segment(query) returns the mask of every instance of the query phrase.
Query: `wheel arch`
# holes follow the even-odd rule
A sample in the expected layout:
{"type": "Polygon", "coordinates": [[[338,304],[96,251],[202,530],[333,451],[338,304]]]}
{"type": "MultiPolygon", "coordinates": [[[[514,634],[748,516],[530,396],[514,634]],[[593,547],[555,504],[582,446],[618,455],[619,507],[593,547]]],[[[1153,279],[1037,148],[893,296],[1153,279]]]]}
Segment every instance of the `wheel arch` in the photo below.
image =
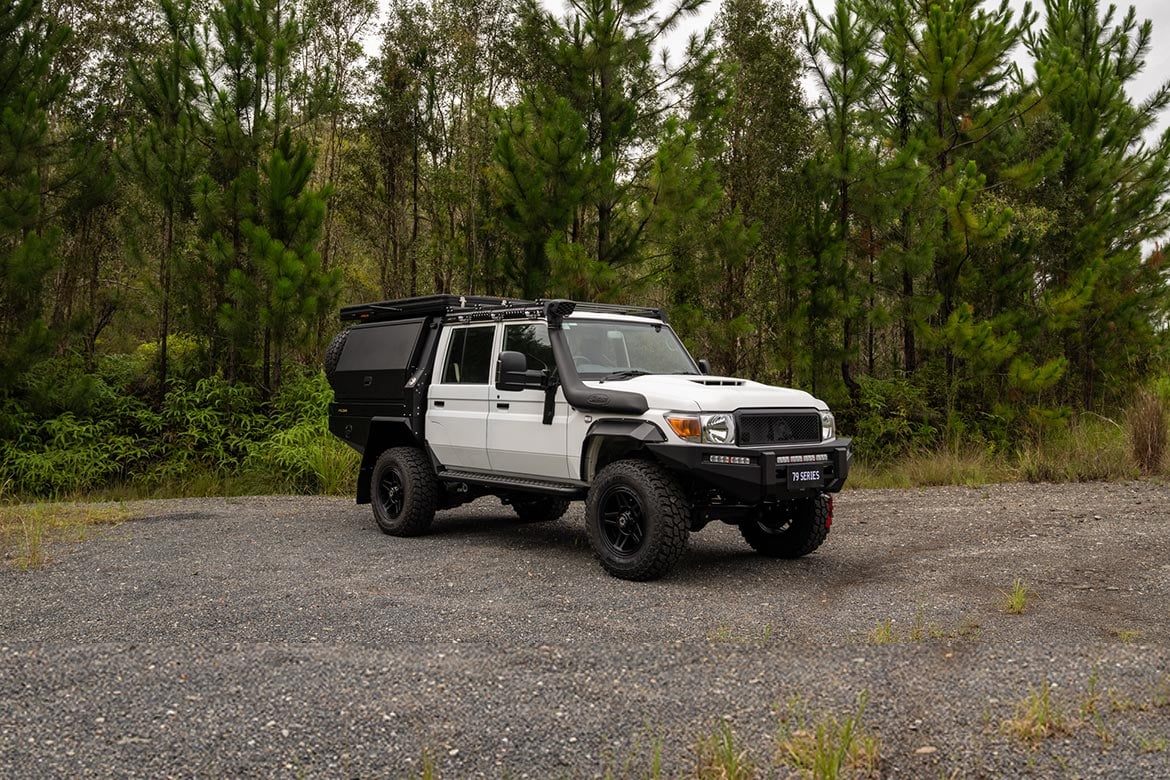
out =
{"type": "Polygon", "coordinates": [[[598,471],[614,461],[633,456],[648,454],[645,444],[665,442],[667,437],[655,423],[639,419],[608,419],[594,422],[587,431],[582,444],[581,467],[581,480],[591,484],[598,471]]]}
{"type": "Polygon", "coordinates": [[[356,502],[360,504],[368,504],[371,500],[371,480],[374,466],[382,452],[392,447],[401,446],[418,446],[419,442],[411,426],[409,419],[404,417],[376,417],[371,420],[368,437],[363,453],[358,478],[356,502]]]}

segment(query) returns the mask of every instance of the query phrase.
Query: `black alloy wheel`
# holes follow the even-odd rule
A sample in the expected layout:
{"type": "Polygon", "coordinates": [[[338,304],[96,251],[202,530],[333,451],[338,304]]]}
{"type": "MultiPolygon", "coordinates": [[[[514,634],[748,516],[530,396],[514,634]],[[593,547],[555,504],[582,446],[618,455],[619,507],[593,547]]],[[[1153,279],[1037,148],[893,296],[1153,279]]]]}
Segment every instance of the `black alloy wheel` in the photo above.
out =
{"type": "Polygon", "coordinates": [[[392,467],[385,470],[379,482],[377,492],[378,499],[389,518],[396,519],[400,516],[404,507],[403,483],[401,477],[395,469],[392,467]]]}
{"type": "Polygon", "coordinates": [[[376,461],[371,478],[371,502],[374,516],[380,530],[387,534],[397,536],[412,536],[426,532],[439,505],[440,488],[428,456],[419,449],[411,447],[395,447],[382,452],[376,461]]]}
{"type": "Polygon", "coordinates": [[[609,553],[619,558],[630,558],[640,549],[646,538],[646,517],[639,497],[632,489],[624,485],[614,485],[602,495],[600,506],[601,541],[609,553]]]}
{"type": "Polygon", "coordinates": [[[675,476],[659,464],[652,461],[631,458],[610,463],[596,473],[586,501],[586,529],[593,549],[604,569],[612,575],[623,579],[642,581],[659,578],[672,568],[686,549],[692,508],[675,476]]]}

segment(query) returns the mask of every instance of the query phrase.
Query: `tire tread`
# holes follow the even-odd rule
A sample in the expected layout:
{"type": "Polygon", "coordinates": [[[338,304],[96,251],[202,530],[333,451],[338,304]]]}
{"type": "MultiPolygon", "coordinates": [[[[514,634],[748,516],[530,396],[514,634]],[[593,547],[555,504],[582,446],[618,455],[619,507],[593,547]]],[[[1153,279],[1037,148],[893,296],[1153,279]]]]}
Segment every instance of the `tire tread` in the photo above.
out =
{"type": "Polygon", "coordinates": [[[395,447],[386,450],[379,456],[374,469],[373,480],[374,498],[373,502],[375,518],[382,533],[395,536],[417,536],[428,530],[439,504],[439,485],[428,457],[420,449],[413,447],[395,447]],[[381,471],[395,461],[398,463],[403,480],[406,496],[403,511],[397,519],[384,518],[380,515],[381,505],[376,494],[377,484],[381,471]]]}
{"type": "Polygon", "coordinates": [[[598,475],[588,495],[586,512],[591,541],[603,567],[613,576],[634,581],[645,581],[660,578],[675,565],[687,548],[691,507],[682,488],[674,477],[656,463],[642,460],[621,460],[607,465],[598,475]],[[662,520],[657,544],[651,552],[632,566],[616,566],[603,555],[599,544],[594,538],[594,533],[599,533],[597,517],[600,510],[597,504],[606,485],[615,475],[630,476],[650,494],[649,510],[659,512],[662,520]]]}

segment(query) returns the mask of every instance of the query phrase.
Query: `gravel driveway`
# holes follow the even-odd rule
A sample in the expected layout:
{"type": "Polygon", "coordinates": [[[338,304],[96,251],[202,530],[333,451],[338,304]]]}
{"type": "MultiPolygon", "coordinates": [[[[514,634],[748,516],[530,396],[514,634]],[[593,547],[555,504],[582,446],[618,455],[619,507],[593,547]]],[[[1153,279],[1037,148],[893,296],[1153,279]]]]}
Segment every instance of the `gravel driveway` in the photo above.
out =
{"type": "Polygon", "coordinates": [[[343,499],[289,497],[158,501],[126,505],[140,520],[93,533],[87,543],[54,549],[55,561],[29,573],[0,567],[0,775],[7,777],[385,777],[415,775],[428,754],[445,778],[642,776],[658,740],[667,776],[694,775],[695,744],[724,718],[767,777],[788,772],[775,762],[779,713],[803,707],[810,719],[847,715],[866,692],[864,723],[879,738],[883,777],[1170,777],[1170,487],[1136,483],[846,492],[837,498],[833,531],[822,550],[801,561],[771,561],[754,555],[733,528],[716,524],[691,537],[691,550],[671,577],[640,585],[606,577],[588,550],[580,504],[554,524],[519,526],[496,500],[484,500],[438,516],[432,535],[414,539],[387,538],[377,531],[368,509],[343,499]],[[1020,702],[1045,685],[1065,728],[1032,745],[1005,728],[1020,702]],[[1018,577],[1028,588],[1028,606],[1021,616],[1002,611],[1003,594],[1018,577]]]}

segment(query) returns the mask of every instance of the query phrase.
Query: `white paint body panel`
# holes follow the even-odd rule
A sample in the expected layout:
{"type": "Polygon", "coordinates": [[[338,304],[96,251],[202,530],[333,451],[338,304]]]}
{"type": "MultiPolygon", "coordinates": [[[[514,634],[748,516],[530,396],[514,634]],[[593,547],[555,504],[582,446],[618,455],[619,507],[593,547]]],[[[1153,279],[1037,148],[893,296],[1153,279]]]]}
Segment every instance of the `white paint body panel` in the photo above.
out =
{"type": "Polygon", "coordinates": [[[558,391],[551,425],[542,424],[545,392],[537,389],[527,389],[519,391],[503,391],[493,388],[491,392],[493,399],[488,412],[487,433],[488,460],[492,471],[561,480],[575,476],[569,472],[568,447],[568,428],[569,408],[562,393],[558,391]],[[500,408],[499,404],[506,404],[507,408],[500,408]]]}

